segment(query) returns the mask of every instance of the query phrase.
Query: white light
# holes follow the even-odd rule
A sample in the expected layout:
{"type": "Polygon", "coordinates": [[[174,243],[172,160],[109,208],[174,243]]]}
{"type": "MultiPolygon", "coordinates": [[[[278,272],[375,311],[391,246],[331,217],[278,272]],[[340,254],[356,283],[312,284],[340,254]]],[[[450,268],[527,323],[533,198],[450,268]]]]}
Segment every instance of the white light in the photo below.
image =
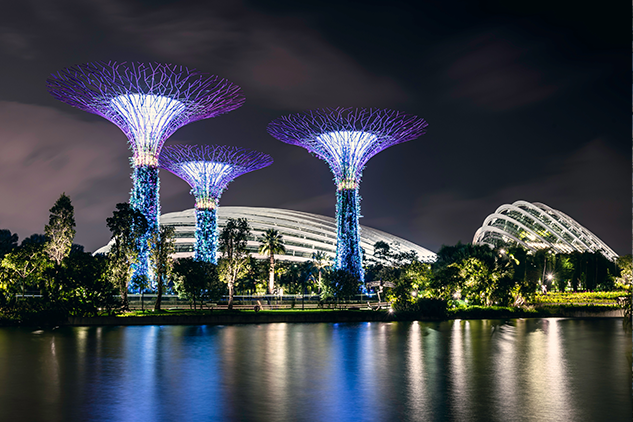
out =
{"type": "Polygon", "coordinates": [[[336,176],[347,178],[359,176],[362,169],[366,162],[373,154],[370,153],[370,149],[375,143],[377,136],[371,133],[362,131],[337,131],[322,134],[316,137],[322,148],[334,161],[330,163],[336,176]]]}
{"type": "Polygon", "coordinates": [[[118,96],[109,100],[112,106],[124,120],[133,136],[135,150],[141,151],[143,155],[152,154],[157,155],[156,147],[164,140],[164,135],[173,119],[185,110],[185,105],[180,101],[167,97],[154,95],[133,93],[118,96]]]}
{"type": "Polygon", "coordinates": [[[197,197],[204,198],[217,199],[221,193],[232,179],[234,166],[230,164],[210,161],[188,161],[180,163],[180,170],[188,176],[184,179],[188,181],[192,188],[193,194],[197,197]]]}

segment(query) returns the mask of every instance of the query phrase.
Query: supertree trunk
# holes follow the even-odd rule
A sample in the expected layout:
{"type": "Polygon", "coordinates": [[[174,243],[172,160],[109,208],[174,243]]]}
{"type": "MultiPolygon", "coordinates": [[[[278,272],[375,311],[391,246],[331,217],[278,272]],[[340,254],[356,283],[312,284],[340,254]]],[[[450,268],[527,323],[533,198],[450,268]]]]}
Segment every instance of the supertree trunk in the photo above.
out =
{"type": "Polygon", "coordinates": [[[217,263],[216,253],[217,247],[217,209],[213,208],[214,209],[196,209],[195,213],[196,217],[195,248],[195,259],[199,261],[209,262],[215,264],[217,263]]]}
{"type": "Polygon", "coordinates": [[[360,246],[360,230],[359,223],[360,197],[358,192],[358,188],[354,189],[337,189],[336,219],[337,223],[337,254],[336,269],[345,269],[358,279],[364,281],[364,273],[362,265],[362,256],[360,246]]]}
{"type": "Polygon", "coordinates": [[[137,243],[138,259],[133,265],[133,277],[147,276],[150,284],[151,289],[155,286],[155,281],[150,270],[150,241],[153,231],[158,229],[159,203],[159,189],[158,168],[150,166],[140,166],[134,168],[132,177],[133,179],[133,188],[131,195],[130,204],[139,211],[146,217],[148,224],[148,228],[146,232],[140,236],[137,243]]]}

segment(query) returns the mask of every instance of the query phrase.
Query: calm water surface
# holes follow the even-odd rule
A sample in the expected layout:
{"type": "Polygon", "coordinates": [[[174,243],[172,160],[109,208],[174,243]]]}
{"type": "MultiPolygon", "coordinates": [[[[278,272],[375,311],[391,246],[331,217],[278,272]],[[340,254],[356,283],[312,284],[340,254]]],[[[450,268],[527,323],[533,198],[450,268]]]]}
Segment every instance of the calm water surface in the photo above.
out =
{"type": "Polygon", "coordinates": [[[219,326],[70,327],[44,331],[20,328],[0,328],[0,421],[424,421],[632,421],[630,348],[632,339],[623,332],[620,319],[571,320],[567,319],[453,321],[437,323],[277,324],[219,326]]]}

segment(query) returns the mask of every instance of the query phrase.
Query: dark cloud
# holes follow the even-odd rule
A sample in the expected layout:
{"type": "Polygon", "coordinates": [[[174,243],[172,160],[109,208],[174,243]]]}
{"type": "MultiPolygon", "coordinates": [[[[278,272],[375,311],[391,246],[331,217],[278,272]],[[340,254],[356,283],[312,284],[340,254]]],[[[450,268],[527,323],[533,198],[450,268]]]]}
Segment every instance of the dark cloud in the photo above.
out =
{"type": "Polygon", "coordinates": [[[26,35],[15,30],[0,27],[0,48],[7,54],[25,60],[31,60],[35,58],[36,53],[26,35]]]}
{"type": "Polygon", "coordinates": [[[443,244],[451,245],[458,241],[471,242],[475,232],[481,225],[486,216],[494,212],[498,206],[520,200],[544,203],[567,214],[598,236],[619,254],[626,254],[629,247],[629,241],[621,235],[621,231],[628,231],[630,212],[627,205],[628,199],[626,195],[630,165],[629,159],[618,154],[601,140],[597,139],[588,143],[560,162],[551,162],[547,173],[529,175],[529,180],[519,185],[497,189],[493,187],[484,195],[474,197],[466,192],[450,190],[419,198],[415,206],[414,235],[417,239],[424,239],[424,245],[436,251],[443,244]]]}
{"type": "Polygon", "coordinates": [[[2,203],[0,210],[0,226],[16,232],[23,238],[35,233],[42,233],[48,221],[48,211],[62,192],[66,192],[71,198],[76,209],[77,231],[77,241],[83,244],[90,250],[99,246],[108,236],[104,221],[110,214],[115,203],[127,201],[129,187],[128,151],[125,136],[114,126],[106,122],[81,122],[69,115],[47,107],[7,102],[0,102],[0,137],[2,148],[0,161],[0,196],[2,203]]]}
{"type": "Polygon", "coordinates": [[[101,21],[114,34],[113,38],[133,43],[165,61],[191,64],[201,69],[228,76],[241,85],[252,100],[274,107],[294,109],[350,104],[361,106],[388,105],[406,100],[407,96],[402,88],[391,78],[370,73],[346,54],[324,41],[320,35],[298,18],[267,16],[237,5],[227,5],[211,12],[206,8],[196,7],[184,10],[176,5],[141,14],[125,3],[109,0],[94,3],[101,21]]]}

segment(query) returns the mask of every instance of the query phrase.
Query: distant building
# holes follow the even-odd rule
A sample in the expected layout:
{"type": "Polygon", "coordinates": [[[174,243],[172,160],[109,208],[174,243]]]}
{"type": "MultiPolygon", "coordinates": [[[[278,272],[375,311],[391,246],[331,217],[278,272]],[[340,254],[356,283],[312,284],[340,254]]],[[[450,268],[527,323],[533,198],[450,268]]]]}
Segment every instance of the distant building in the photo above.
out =
{"type": "Polygon", "coordinates": [[[505,204],[501,206],[492,214],[487,217],[472,239],[474,244],[485,244],[496,247],[520,245],[532,251],[540,249],[549,248],[559,253],[582,252],[599,252],[613,262],[618,256],[614,251],[596,236],[569,216],[542,203],[532,203],[524,201],[517,201],[512,204],[505,204]]]}
{"type": "MultiPolygon", "coordinates": [[[[336,255],[336,246],[337,236],[335,219],[326,216],[291,210],[269,208],[221,206],[217,208],[219,231],[224,227],[228,218],[246,218],[251,228],[251,235],[247,247],[255,258],[266,259],[257,253],[260,244],[258,240],[267,229],[276,229],[283,237],[286,250],[286,255],[275,255],[278,260],[301,262],[310,260],[313,253],[320,251],[324,253],[334,262],[336,255]]],[[[361,226],[360,243],[368,261],[381,261],[374,257],[374,244],[379,241],[389,244],[392,252],[402,252],[415,251],[422,262],[432,262],[436,260],[435,253],[412,242],[372,228],[361,226]]],[[[195,209],[190,209],[183,211],[164,214],[160,217],[160,225],[176,227],[176,249],[175,258],[192,257],[194,252],[195,218],[195,209]]],[[[94,253],[106,253],[111,248],[109,244],[99,249],[94,253]]]]}

